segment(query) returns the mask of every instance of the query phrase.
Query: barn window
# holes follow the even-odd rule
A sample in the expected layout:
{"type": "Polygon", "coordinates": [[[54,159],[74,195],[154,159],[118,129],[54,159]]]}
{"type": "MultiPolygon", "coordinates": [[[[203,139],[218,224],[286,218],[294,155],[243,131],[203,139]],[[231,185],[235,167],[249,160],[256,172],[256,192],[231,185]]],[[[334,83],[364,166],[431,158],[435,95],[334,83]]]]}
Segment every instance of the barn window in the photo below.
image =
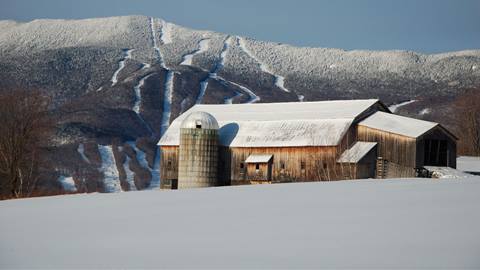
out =
{"type": "Polygon", "coordinates": [[[196,121],[196,127],[197,129],[201,129],[202,127],[201,121],[196,121]]]}
{"type": "Polygon", "coordinates": [[[280,168],[283,169],[285,169],[285,163],[283,162],[280,163],[280,168]]]}
{"type": "Polygon", "coordinates": [[[323,169],[327,169],[327,163],[323,163],[323,169]]]}
{"type": "Polygon", "coordinates": [[[305,170],[306,165],[304,161],[301,161],[300,164],[300,168],[301,170],[305,170]]]}
{"type": "Polygon", "coordinates": [[[258,162],[255,166],[256,170],[259,170],[260,169],[260,165],[258,162]]]}
{"type": "Polygon", "coordinates": [[[244,163],[242,161],[240,164],[240,169],[244,169],[244,163]]]}
{"type": "Polygon", "coordinates": [[[173,161],[169,160],[167,162],[167,169],[171,169],[172,167],[172,162],[173,161]]]}

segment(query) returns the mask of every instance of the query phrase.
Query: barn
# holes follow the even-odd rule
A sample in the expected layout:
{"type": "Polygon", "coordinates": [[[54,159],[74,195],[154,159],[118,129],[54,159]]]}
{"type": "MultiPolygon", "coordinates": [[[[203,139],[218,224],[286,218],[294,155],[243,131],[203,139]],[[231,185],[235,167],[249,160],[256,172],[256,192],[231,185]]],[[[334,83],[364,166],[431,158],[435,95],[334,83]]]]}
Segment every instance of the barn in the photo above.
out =
{"type": "Polygon", "coordinates": [[[322,181],[371,178],[415,177],[424,166],[435,166],[456,167],[456,137],[440,124],[392,114],[382,102],[376,99],[285,103],[234,104],[216,105],[195,105],[175,119],[158,143],[161,154],[161,188],[168,189],[230,185],[280,183],[287,182],[322,181]]]}

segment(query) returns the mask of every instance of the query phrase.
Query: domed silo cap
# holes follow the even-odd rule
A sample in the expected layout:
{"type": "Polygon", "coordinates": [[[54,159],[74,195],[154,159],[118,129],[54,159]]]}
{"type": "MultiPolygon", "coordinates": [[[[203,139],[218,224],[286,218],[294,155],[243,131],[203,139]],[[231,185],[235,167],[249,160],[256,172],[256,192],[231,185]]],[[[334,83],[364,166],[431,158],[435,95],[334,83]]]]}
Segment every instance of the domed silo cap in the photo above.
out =
{"type": "Polygon", "coordinates": [[[199,112],[194,112],[190,114],[183,120],[181,124],[181,128],[193,129],[197,128],[202,129],[219,129],[219,126],[217,121],[214,116],[206,112],[198,111],[199,112]]]}

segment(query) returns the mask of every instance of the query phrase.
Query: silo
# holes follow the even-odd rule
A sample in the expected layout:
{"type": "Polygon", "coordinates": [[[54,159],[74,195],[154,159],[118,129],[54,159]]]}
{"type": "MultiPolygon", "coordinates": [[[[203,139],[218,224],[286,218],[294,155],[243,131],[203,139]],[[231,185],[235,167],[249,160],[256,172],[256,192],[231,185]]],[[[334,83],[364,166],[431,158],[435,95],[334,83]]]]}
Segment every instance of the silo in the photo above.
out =
{"type": "Polygon", "coordinates": [[[211,114],[204,112],[193,112],[184,119],[181,125],[180,130],[179,160],[178,167],[178,188],[190,188],[218,186],[217,174],[218,166],[218,145],[219,137],[218,133],[219,127],[217,121],[211,114]]]}

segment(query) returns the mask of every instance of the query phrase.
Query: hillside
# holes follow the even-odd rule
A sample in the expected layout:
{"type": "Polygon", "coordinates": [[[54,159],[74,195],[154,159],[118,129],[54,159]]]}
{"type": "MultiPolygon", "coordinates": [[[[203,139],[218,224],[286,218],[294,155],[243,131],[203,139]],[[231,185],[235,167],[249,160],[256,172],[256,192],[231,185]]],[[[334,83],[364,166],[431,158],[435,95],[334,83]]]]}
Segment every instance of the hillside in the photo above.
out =
{"type": "Polygon", "coordinates": [[[20,87],[43,90],[53,98],[57,127],[54,144],[45,146],[45,152],[51,160],[39,185],[39,194],[55,194],[67,191],[57,179],[72,179],[74,185],[70,192],[105,191],[114,186],[124,190],[143,189],[157,186],[158,169],[153,161],[158,160],[155,144],[174,118],[196,103],[230,103],[321,100],[328,99],[380,98],[387,104],[405,104],[397,108],[397,112],[443,122],[450,113],[452,100],[465,89],[480,86],[480,50],[453,52],[429,55],[406,51],[349,51],[325,48],[301,48],[283,44],[259,41],[234,35],[188,29],[160,19],[141,16],[126,16],[78,20],[36,20],[29,22],[0,21],[0,88],[20,87]]]}
{"type": "Polygon", "coordinates": [[[393,180],[367,180],[248,186],[172,191],[150,191],[109,194],[89,194],[4,201],[0,202],[0,251],[0,268],[197,268],[374,268],[480,268],[478,256],[480,237],[480,214],[478,210],[480,186],[480,177],[473,177],[460,180],[397,179],[393,180]]]}

